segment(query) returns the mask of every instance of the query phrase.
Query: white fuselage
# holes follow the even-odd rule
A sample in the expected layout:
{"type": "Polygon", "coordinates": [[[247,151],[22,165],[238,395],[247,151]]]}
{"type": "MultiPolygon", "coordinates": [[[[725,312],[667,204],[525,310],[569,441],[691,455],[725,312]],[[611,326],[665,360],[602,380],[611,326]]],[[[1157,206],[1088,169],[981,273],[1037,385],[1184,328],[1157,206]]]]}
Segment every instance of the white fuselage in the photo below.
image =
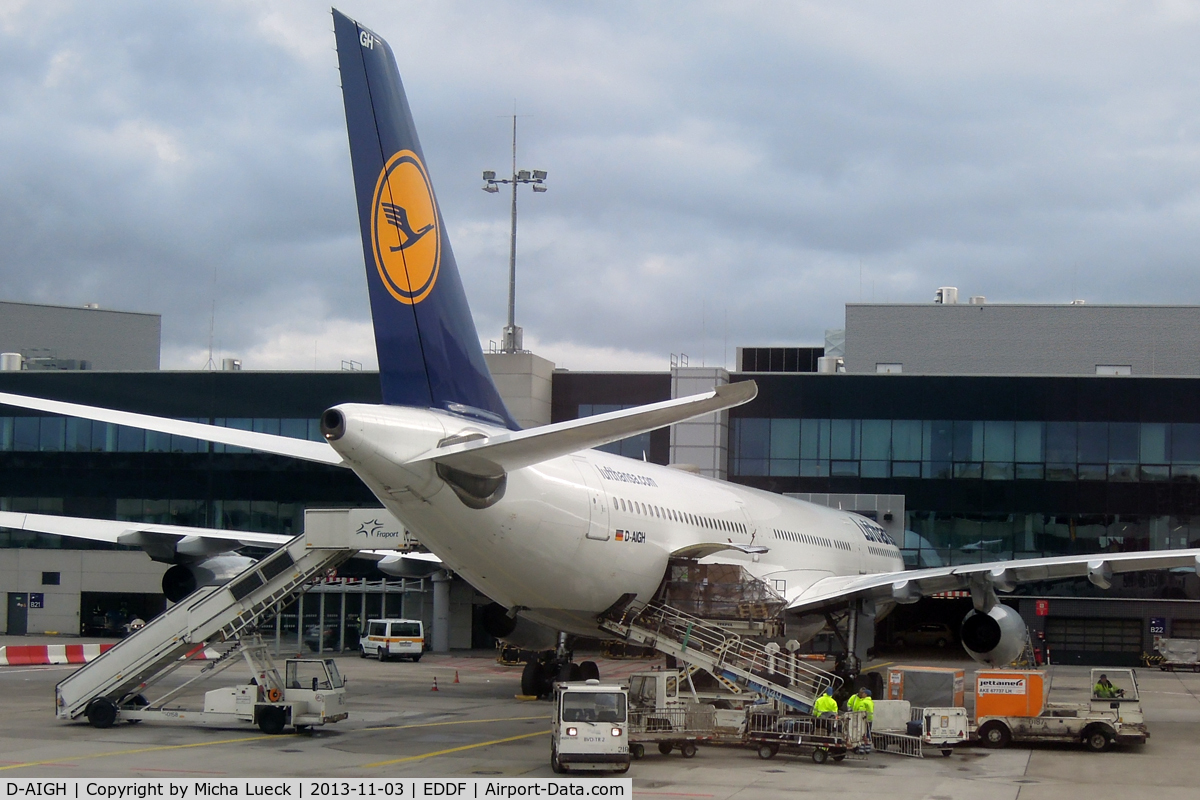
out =
{"type": "Polygon", "coordinates": [[[503,497],[489,508],[470,509],[436,473],[432,462],[407,463],[437,446],[443,438],[474,432],[492,436],[506,431],[446,413],[402,407],[339,405],[347,431],[331,444],[388,509],[452,570],[499,604],[519,608],[523,616],[551,627],[582,635],[596,635],[596,616],[631,591],[642,602],[650,600],[662,582],[670,555],[702,543],[723,543],[764,546],[768,552],[752,555],[729,549],[707,560],[739,564],[790,599],[822,577],[903,570],[900,552],[875,525],[855,515],[653,464],[588,449],[509,472],[503,497]]]}

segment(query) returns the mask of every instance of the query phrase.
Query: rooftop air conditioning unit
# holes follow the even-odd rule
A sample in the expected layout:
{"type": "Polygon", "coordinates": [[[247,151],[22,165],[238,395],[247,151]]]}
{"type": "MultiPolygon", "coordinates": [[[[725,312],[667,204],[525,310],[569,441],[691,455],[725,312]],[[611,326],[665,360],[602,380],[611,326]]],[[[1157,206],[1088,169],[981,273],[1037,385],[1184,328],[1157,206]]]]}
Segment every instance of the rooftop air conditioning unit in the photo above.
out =
{"type": "Polygon", "coordinates": [[[939,287],[935,293],[935,304],[957,304],[958,300],[958,291],[957,287],[939,287]]]}

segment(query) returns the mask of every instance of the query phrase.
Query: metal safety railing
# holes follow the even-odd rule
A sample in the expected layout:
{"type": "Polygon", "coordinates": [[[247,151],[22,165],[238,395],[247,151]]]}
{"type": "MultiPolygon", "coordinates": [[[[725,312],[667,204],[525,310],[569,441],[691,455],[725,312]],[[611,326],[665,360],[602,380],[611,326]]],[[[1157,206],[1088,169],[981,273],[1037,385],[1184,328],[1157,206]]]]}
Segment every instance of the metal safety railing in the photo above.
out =
{"type": "Polygon", "coordinates": [[[818,696],[839,686],[840,678],[784,651],[772,650],[765,645],[727,631],[715,624],[665,605],[654,603],[641,606],[630,606],[614,618],[600,620],[601,627],[629,641],[636,641],[709,671],[713,675],[737,682],[759,693],[803,711],[809,711],[818,696]]]}

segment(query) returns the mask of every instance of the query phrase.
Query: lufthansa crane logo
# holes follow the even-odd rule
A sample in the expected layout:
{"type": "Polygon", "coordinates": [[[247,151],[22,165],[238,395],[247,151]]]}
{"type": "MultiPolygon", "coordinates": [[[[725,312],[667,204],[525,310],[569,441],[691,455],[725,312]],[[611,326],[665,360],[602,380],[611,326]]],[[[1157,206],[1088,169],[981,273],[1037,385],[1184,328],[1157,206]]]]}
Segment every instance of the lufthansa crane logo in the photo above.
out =
{"type": "Polygon", "coordinates": [[[380,174],[375,191],[372,208],[371,231],[375,262],[384,285],[394,298],[405,304],[418,304],[427,297],[435,285],[439,271],[441,238],[436,204],[428,176],[420,159],[412,151],[404,150],[393,155],[380,174]]]}

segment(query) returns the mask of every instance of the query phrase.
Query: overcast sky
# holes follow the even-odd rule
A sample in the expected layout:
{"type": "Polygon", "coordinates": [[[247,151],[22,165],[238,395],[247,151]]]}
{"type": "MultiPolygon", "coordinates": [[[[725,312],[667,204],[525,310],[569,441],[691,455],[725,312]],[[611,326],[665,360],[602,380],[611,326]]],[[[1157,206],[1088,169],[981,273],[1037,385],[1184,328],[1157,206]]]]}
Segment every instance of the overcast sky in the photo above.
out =
{"type": "MultiPolygon", "coordinates": [[[[388,39],[395,52],[482,341],[498,339],[505,320],[509,220],[506,196],[480,192],[481,169],[508,169],[514,101],[520,118],[519,167],[548,170],[550,191],[520,198],[517,317],[527,346],[569,369],[666,369],[671,353],[687,353],[692,364],[732,364],[736,345],[822,344],[824,329],[842,326],[847,301],[929,302],[940,284],[1001,302],[1200,303],[1200,5],[1188,2],[678,2],[347,2],[338,7],[388,39]]],[[[249,369],[337,368],[344,358],[375,365],[329,6],[324,2],[0,1],[0,299],[162,313],[164,368],[203,368],[212,320],[215,356],[238,356],[249,369]]]]}

